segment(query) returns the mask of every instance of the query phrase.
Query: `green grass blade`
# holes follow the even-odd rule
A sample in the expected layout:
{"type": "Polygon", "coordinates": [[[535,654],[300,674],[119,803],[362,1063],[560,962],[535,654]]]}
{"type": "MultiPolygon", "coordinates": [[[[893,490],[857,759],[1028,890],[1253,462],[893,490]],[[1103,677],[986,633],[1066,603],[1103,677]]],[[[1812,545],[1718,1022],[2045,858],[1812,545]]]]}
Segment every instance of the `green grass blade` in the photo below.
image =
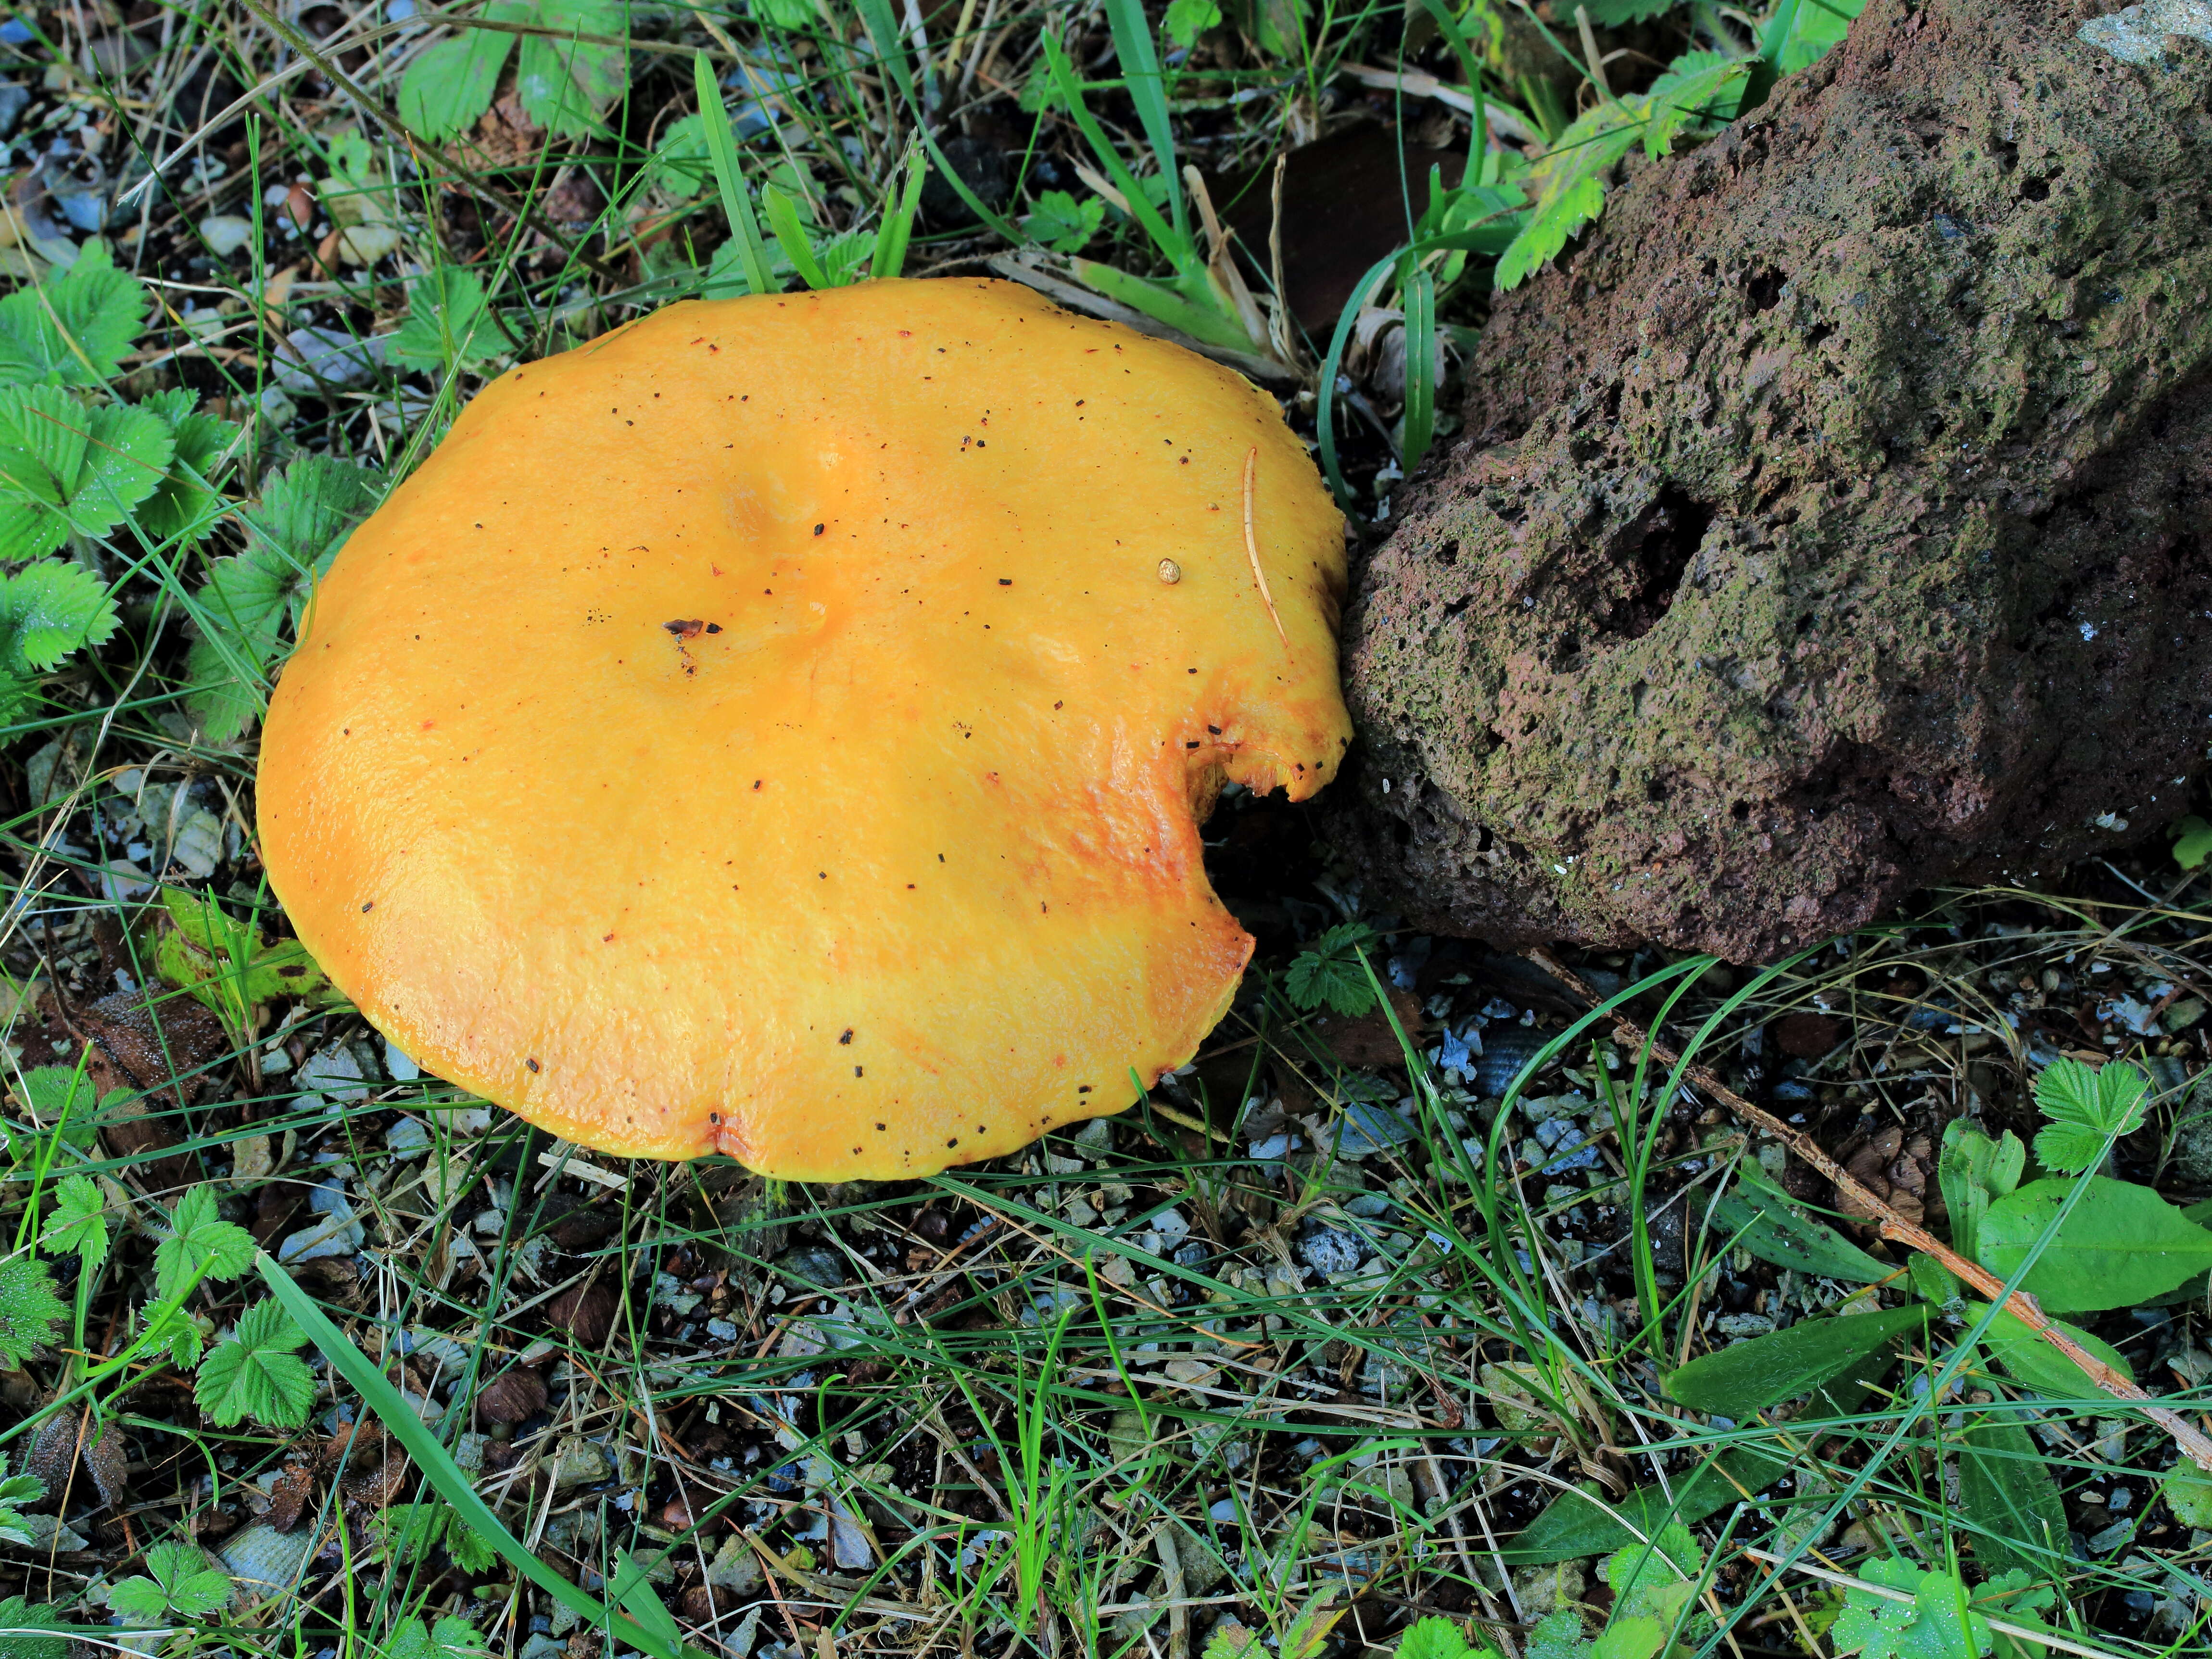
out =
{"type": "MultiPolygon", "coordinates": [[[[1111,182],[1124,198],[1129,212],[1179,273],[1187,276],[1201,273],[1203,267],[1188,235],[1164,221],[1084,100],[1081,84],[1061,43],[1048,32],[1039,39],[1054,88],[1111,182]]],[[[1169,179],[1170,199],[1175,198],[1174,179],[1169,179]]]]}
{"type": "Polygon", "coordinates": [[[896,278],[901,275],[927,171],[927,162],[918,150],[909,150],[904,188],[895,199],[888,198],[871,265],[871,276],[877,279],[896,278]]]}
{"type": "Polygon", "coordinates": [[[1421,0],[1424,6],[1459,58],[1468,78],[1468,92],[1473,102],[1468,167],[1461,182],[1468,186],[1485,183],[1487,176],[1488,133],[1486,98],[1480,62],[1444,0],[1421,0]]]}
{"type": "Polygon", "coordinates": [[[763,185],[761,199],[771,231],[793,267],[810,289],[820,290],[831,285],[818,263],[794,204],[775,185],[763,185]]]}
{"type": "Polygon", "coordinates": [[[1324,474],[1341,509],[1349,514],[1354,504],[1352,492],[1342,474],[1337,450],[1334,415],[1336,404],[1335,388],[1344,353],[1358,315],[1401,256],[1395,253],[1377,261],[1358,282],[1341,310],[1320,374],[1316,414],[1317,442],[1324,474]]]}
{"type": "Polygon", "coordinates": [[[1162,70],[1154,40],[1139,0],[1106,0],[1105,9],[1123,76],[1161,174],[1168,185],[1168,200],[1176,232],[1188,242],[1189,228],[1162,70]]]}
{"type": "Polygon", "coordinates": [[[878,58],[892,79],[902,100],[911,106],[914,100],[913,81],[904,44],[888,0],[858,0],[858,9],[876,49],[878,58]]]}
{"type": "Polygon", "coordinates": [[[1435,403],[1440,369],[1436,350],[1434,277],[1425,269],[1417,269],[1407,283],[1404,304],[1405,373],[1401,468],[1409,477],[1424,459],[1433,437],[1435,403]]]}
{"type": "Polygon", "coordinates": [[[721,90],[704,52],[694,57],[694,74],[698,105],[710,155],[732,231],[739,240],[740,258],[749,289],[757,295],[775,291],[760,230],[746,191],[721,90]]]}
{"type": "Polygon", "coordinates": [[[378,1367],[337,1328],[270,1255],[258,1252],[256,1268],[293,1320],[353,1387],[364,1404],[399,1442],[437,1492],[483,1539],[535,1584],[599,1627],[658,1659],[682,1659],[680,1649],[665,1642],[629,1614],[616,1610],[556,1573],[514,1537],[453,1462],[448,1451],[378,1367]]]}

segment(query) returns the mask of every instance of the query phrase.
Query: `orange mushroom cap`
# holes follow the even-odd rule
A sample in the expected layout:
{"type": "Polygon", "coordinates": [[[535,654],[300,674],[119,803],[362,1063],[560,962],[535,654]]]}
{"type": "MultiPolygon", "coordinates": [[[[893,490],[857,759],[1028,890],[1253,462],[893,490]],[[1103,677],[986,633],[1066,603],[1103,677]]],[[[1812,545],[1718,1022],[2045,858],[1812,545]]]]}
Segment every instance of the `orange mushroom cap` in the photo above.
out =
{"type": "Polygon", "coordinates": [[[1008,283],[939,279],[675,306],[569,353],[513,370],[485,390],[334,562],[270,704],[258,799],[265,867],[304,944],[372,1023],[424,1066],[574,1142],[615,1154],[682,1158],[720,1150],[759,1172],[801,1181],[913,1176],[1009,1152],[1054,1126],[1115,1110],[1191,1054],[1227,1008],[1253,945],[1207,885],[1197,827],[1224,778],[1303,799],[1328,780],[1350,738],[1334,642],[1345,571],[1340,518],[1273,402],[1233,374],[1170,344],[1060,311],[1008,283]]]}

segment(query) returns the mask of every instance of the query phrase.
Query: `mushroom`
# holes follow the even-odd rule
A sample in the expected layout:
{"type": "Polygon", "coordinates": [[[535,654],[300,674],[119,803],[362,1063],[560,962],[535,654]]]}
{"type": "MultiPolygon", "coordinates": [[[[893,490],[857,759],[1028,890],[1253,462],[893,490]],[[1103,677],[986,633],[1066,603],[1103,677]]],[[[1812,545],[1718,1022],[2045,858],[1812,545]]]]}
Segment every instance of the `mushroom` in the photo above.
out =
{"type": "Polygon", "coordinates": [[[266,870],[307,948],[370,1021],[421,1065],[562,1137],[614,1155],[684,1158],[719,1150],[760,1173],[802,1181],[916,1176],[1012,1151],[1053,1127],[1120,1109],[1194,1050],[1228,1006],[1253,944],[1208,887],[1198,829],[1224,781],[1304,799],[1329,780],[1350,740],[1334,640],[1345,574],[1341,520],[1273,401],[1226,369],[1124,327],[1065,313],[1012,284],[945,278],[677,306],[491,384],[335,560],[271,702],[261,755],[258,811],[266,870]]]}

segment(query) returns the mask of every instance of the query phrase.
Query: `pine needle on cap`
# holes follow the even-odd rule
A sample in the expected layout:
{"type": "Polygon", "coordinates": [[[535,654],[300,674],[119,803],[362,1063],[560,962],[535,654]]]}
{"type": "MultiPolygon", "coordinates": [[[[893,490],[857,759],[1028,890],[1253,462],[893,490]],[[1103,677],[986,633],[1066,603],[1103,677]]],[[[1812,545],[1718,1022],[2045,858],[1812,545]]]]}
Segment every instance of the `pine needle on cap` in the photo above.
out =
{"type": "Polygon", "coordinates": [[[1258,451],[1256,446],[1249,451],[1244,464],[1243,484],[1243,529],[1245,547],[1261,596],[1279,635],[1287,649],[1290,644],[1285,629],[1274,605],[1257,549],[1254,525],[1255,488],[1258,451]]]}

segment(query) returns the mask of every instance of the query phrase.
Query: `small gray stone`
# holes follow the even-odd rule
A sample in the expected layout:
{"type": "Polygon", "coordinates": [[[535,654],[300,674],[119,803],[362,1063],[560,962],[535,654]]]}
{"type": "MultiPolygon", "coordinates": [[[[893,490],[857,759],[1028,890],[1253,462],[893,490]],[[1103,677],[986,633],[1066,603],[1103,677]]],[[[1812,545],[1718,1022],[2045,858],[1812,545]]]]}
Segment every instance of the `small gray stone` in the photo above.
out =
{"type": "Polygon", "coordinates": [[[199,222],[198,231],[209,251],[218,258],[227,258],[245,246],[253,234],[251,221],[234,216],[217,215],[207,216],[199,222]]]}
{"type": "Polygon", "coordinates": [[[800,1285],[817,1289],[834,1289],[844,1283],[847,1275],[843,1259],[837,1252],[820,1244],[800,1244],[786,1252],[773,1265],[775,1272],[786,1279],[800,1285]]]}
{"type": "Polygon", "coordinates": [[[580,1436],[572,1435],[562,1437],[549,1462],[556,1491],[599,1483],[612,1479],[615,1465],[605,1448],[580,1436]]]}
{"type": "Polygon", "coordinates": [[[316,1528],[307,1526],[290,1534],[281,1533],[266,1523],[256,1522],[231,1535],[217,1548],[217,1558],[237,1580],[237,1594],[244,1599],[258,1599],[289,1590],[295,1584],[318,1535],[316,1528]]]}
{"type": "Polygon", "coordinates": [[[366,380],[384,362],[388,336],[357,337],[335,327],[316,326],[295,330],[288,337],[289,352],[279,359],[276,377],[277,387],[295,394],[313,394],[328,388],[347,388],[366,380]]]}
{"type": "Polygon", "coordinates": [[[835,1565],[841,1570],[854,1571],[865,1569],[874,1565],[874,1553],[863,1529],[842,1503],[832,1499],[830,1508],[832,1553],[835,1565]]]}
{"type": "Polygon", "coordinates": [[[11,133],[31,100],[31,92],[27,88],[16,82],[0,82],[0,137],[11,133]]]}
{"type": "Polygon", "coordinates": [[[742,1534],[733,1533],[726,1537],[707,1569],[706,1580],[710,1586],[728,1590],[741,1597],[753,1594],[763,1583],[763,1573],[755,1553],[742,1534]]]}
{"type": "Polygon", "coordinates": [[[342,1043],[320,1050],[303,1062],[297,1073],[298,1084],[336,1101],[350,1103],[364,1100],[369,1091],[361,1060],[349,1047],[342,1043]]]}
{"type": "Polygon", "coordinates": [[[2212,1191],[2212,1073],[2206,1073],[2174,1113],[2174,1137],[2168,1170],[2177,1184],[2193,1192],[2212,1191]]]}
{"type": "Polygon", "coordinates": [[[1311,1229],[1298,1243],[1297,1255],[1310,1269],[1324,1275],[1356,1270],[1364,1255],[1362,1242],[1348,1231],[1321,1224],[1311,1229]]]}
{"type": "Polygon", "coordinates": [[[1407,1142],[1413,1137],[1413,1127],[1389,1106],[1366,1102],[1352,1102],[1346,1106],[1336,1127],[1335,1150],[1339,1158],[1360,1158],[1407,1142]]]}
{"type": "Polygon", "coordinates": [[[2163,68],[2169,63],[2164,39],[2170,34],[2194,39],[2212,46],[2212,0],[2148,0],[2114,14],[2095,18],[2079,27],[2078,38],[2126,63],[2147,68],[2163,68]]]}
{"type": "Polygon", "coordinates": [[[1766,1316],[1753,1314],[1729,1314],[1716,1319],[1715,1328],[1723,1335],[1732,1339],[1750,1339],[1771,1334],[1775,1328],[1774,1321],[1766,1316]]]}

